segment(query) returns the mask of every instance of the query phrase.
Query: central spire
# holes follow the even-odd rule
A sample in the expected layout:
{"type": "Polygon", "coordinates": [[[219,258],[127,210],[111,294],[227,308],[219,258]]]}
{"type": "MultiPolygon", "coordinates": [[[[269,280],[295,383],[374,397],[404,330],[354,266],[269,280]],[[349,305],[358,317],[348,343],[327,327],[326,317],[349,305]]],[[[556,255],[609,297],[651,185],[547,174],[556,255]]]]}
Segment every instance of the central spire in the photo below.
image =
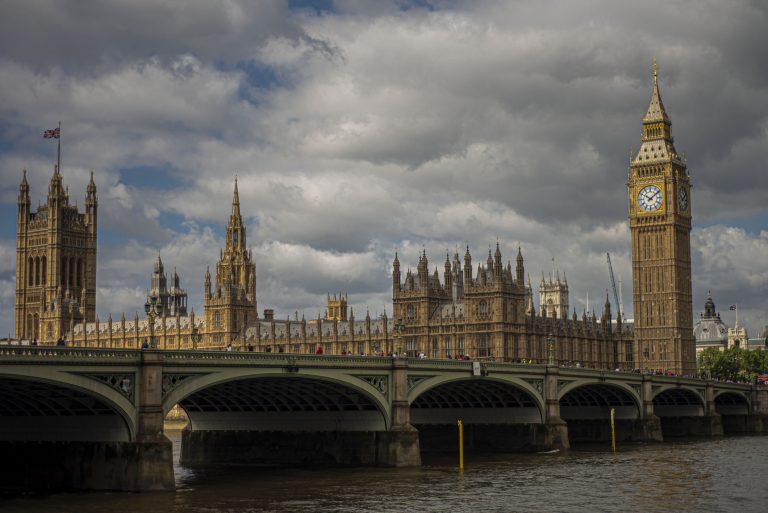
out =
{"type": "Polygon", "coordinates": [[[237,177],[236,175],[234,182],[234,189],[232,205],[232,216],[240,218],[240,206],[238,188],[237,177]]]}
{"type": "Polygon", "coordinates": [[[653,82],[651,98],[647,111],[642,120],[643,129],[641,147],[633,161],[635,163],[657,162],[672,159],[680,159],[674,146],[674,140],[671,133],[671,121],[666,111],[660,95],[658,79],[658,69],[655,59],[653,65],[653,82]]]}
{"type": "Polygon", "coordinates": [[[670,120],[667,114],[661,98],[658,83],[658,67],[654,58],[653,67],[653,85],[652,94],[648,109],[643,119],[643,123],[655,123],[662,122],[667,124],[671,124],[670,120]]]}

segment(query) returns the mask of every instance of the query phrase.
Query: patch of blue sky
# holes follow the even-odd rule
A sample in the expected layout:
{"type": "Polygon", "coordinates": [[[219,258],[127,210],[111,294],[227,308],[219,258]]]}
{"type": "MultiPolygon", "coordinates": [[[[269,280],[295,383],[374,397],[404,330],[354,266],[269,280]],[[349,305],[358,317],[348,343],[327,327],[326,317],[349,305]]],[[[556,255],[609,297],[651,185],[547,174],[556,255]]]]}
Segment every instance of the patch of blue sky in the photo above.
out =
{"type": "Polygon", "coordinates": [[[0,119],[0,152],[7,153],[11,152],[15,147],[14,140],[17,136],[18,129],[17,125],[4,122],[0,119]]]}
{"type": "Polygon", "coordinates": [[[166,210],[162,210],[158,218],[158,221],[161,227],[165,229],[168,229],[174,232],[179,232],[183,230],[183,225],[185,221],[185,217],[179,213],[166,210]]]}
{"type": "Polygon", "coordinates": [[[125,234],[119,231],[110,230],[99,228],[97,234],[99,248],[97,249],[102,251],[102,245],[112,247],[121,247],[125,245],[127,241],[125,234]]]}
{"type": "Polygon", "coordinates": [[[254,94],[254,89],[259,90],[269,90],[277,88],[290,88],[291,84],[285,75],[280,73],[273,67],[262,64],[252,60],[238,63],[236,68],[244,74],[245,78],[238,90],[238,95],[239,99],[247,101],[255,105],[259,103],[254,94]]]}
{"type": "Polygon", "coordinates": [[[334,13],[338,12],[334,4],[333,0],[289,0],[289,9],[294,10],[306,10],[313,11],[315,14],[334,13]]]}
{"type": "MultiPolygon", "coordinates": [[[[744,216],[719,216],[710,220],[705,226],[721,225],[741,228],[753,235],[757,235],[762,231],[768,230],[768,213],[764,212],[760,212],[752,215],[744,216]]],[[[694,216],[694,224],[697,222],[694,216]]]]}
{"type": "Polygon", "coordinates": [[[185,183],[179,172],[170,166],[134,166],[119,170],[120,182],[128,186],[134,187],[139,189],[146,188],[165,190],[176,189],[182,187],[185,183]]]}
{"type": "Polygon", "coordinates": [[[408,0],[404,1],[402,0],[398,2],[398,6],[401,11],[408,11],[414,9],[422,9],[430,11],[433,11],[437,9],[431,2],[424,0],[408,0]]]}
{"type": "Polygon", "coordinates": [[[16,203],[0,203],[0,219],[3,219],[0,223],[0,239],[15,239],[16,235],[17,207],[16,203]]]}

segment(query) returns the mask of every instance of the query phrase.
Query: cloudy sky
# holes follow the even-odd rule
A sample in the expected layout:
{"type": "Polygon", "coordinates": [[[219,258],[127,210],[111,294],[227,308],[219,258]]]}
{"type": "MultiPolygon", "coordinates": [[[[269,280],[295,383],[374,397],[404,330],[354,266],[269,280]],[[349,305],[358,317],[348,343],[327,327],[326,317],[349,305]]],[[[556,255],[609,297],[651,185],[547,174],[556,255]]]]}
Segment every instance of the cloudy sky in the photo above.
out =
{"type": "Polygon", "coordinates": [[[641,122],[651,94],[653,57],[659,62],[661,93],[672,120],[677,150],[686,155],[692,177],[694,312],[701,312],[708,288],[729,325],[734,321],[727,305],[736,303],[752,334],[767,323],[768,225],[766,155],[768,148],[768,9],[762,1],[429,1],[345,1],[126,0],[93,2],[20,0],[2,2],[0,33],[0,334],[13,329],[16,198],[23,168],[27,168],[33,204],[44,201],[56,154],[55,143],[41,139],[42,131],[63,122],[62,169],[72,200],[82,205],[90,169],[94,171],[99,197],[98,314],[141,311],[154,258],[159,250],[168,268],[176,267],[198,313],[201,309],[204,270],[219,257],[236,174],[256,263],[259,308],[273,307],[281,318],[297,310],[312,318],[323,308],[326,292],[348,291],[357,316],[391,310],[390,262],[397,247],[403,267],[415,267],[420,250],[425,247],[432,267],[441,264],[447,251],[469,244],[476,263],[498,239],[506,261],[520,244],[535,285],[554,264],[568,274],[572,303],[581,312],[588,294],[592,304],[610,285],[604,253],[611,252],[616,274],[622,276],[625,308],[631,316],[630,242],[627,224],[626,185],[629,150],[639,147],[641,122]]]}

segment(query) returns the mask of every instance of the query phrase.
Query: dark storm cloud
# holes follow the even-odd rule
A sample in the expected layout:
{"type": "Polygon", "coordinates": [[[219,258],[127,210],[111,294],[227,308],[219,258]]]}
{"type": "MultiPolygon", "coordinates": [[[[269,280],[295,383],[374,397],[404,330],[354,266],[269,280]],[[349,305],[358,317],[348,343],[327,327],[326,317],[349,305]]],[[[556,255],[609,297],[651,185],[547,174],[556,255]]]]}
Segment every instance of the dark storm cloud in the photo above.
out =
{"type": "Polygon", "coordinates": [[[298,38],[303,36],[300,26],[293,21],[285,1],[238,2],[225,0],[197,0],[187,1],[165,0],[103,0],[98,2],[70,0],[52,2],[41,0],[12,0],[3,3],[4,16],[0,17],[0,44],[4,58],[29,65],[32,69],[44,71],[58,67],[69,73],[96,73],[106,68],[121,67],[124,63],[149,56],[172,59],[181,54],[193,54],[206,61],[233,64],[240,60],[249,59],[258,46],[271,36],[298,38]]]}

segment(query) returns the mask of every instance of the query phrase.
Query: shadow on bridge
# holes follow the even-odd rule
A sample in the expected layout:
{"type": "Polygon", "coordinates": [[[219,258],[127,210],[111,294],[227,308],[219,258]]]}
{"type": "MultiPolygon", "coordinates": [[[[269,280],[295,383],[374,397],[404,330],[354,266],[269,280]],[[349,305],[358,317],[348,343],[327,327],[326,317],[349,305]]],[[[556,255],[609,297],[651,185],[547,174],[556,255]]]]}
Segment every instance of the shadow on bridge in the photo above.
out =
{"type": "Polygon", "coordinates": [[[559,400],[560,416],[567,424],[570,443],[611,441],[611,409],[615,409],[615,424],[617,441],[648,440],[648,434],[646,424],[642,418],[640,404],[635,394],[623,387],[611,384],[593,383],[575,387],[565,392],[559,400]]]}
{"type": "Polygon", "coordinates": [[[116,406],[86,390],[68,387],[57,384],[22,379],[0,378],[0,440],[17,442],[30,441],[128,441],[133,437],[127,420],[128,414],[116,406]]]}
{"type": "Polygon", "coordinates": [[[760,430],[758,426],[759,419],[753,415],[750,415],[750,405],[744,396],[740,394],[732,392],[724,392],[716,396],[714,401],[716,411],[720,416],[722,420],[722,429],[724,434],[735,434],[752,433],[760,430]]]}
{"type": "Polygon", "coordinates": [[[86,386],[70,386],[30,378],[0,377],[0,452],[3,456],[0,466],[0,479],[3,491],[54,491],[62,489],[81,489],[86,482],[88,488],[139,489],[138,473],[134,463],[146,453],[146,446],[135,443],[135,432],[131,429],[130,414],[120,404],[109,399],[105,390],[96,391],[86,386]]]}
{"type": "Polygon", "coordinates": [[[424,391],[411,402],[411,423],[418,429],[421,451],[426,452],[455,452],[457,445],[457,420],[461,419],[465,427],[465,448],[482,452],[510,452],[535,451],[545,448],[546,436],[543,423],[543,409],[532,393],[507,382],[490,380],[463,379],[440,384],[424,391]]]}
{"type": "Polygon", "coordinates": [[[182,433],[181,463],[187,465],[227,464],[238,463],[288,465],[329,464],[361,465],[382,463],[379,456],[382,433],[386,433],[390,423],[388,409],[374,397],[348,384],[315,378],[292,376],[269,376],[233,380],[211,385],[193,392],[178,401],[189,417],[189,426],[182,433]]]}

